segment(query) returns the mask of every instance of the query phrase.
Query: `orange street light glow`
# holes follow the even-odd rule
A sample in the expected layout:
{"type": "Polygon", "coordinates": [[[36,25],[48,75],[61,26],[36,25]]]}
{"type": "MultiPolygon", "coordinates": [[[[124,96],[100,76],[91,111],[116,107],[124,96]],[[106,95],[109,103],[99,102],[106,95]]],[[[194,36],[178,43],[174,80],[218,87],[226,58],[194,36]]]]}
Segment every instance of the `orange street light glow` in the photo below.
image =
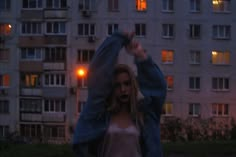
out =
{"type": "Polygon", "coordinates": [[[85,76],[85,70],[81,68],[77,70],[77,74],[80,78],[81,77],[85,76]]]}

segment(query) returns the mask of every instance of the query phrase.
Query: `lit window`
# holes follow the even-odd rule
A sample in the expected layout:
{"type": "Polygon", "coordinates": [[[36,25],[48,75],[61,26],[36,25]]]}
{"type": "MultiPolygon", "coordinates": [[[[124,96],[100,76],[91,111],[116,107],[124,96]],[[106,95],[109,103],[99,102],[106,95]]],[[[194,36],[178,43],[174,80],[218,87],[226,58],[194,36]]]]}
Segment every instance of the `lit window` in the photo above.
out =
{"type": "Polygon", "coordinates": [[[9,55],[10,51],[9,49],[1,49],[0,47],[0,62],[4,61],[8,61],[10,56],[10,53],[9,55]]]}
{"type": "Polygon", "coordinates": [[[40,74],[32,73],[21,73],[21,86],[24,87],[30,88],[39,87],[41,86],[41,81],[40,74]]]}
{"type": "Polygon", "coordinates": [[[201,25],[197,24],[190,24],[189,27],[189,37],[192,39],[199,39],[201,36],[201,25]]]}
{"type": "Polygon", "coordinates": [[[173,104],[171,103],[166,103],[163,105],[162,114],[164,114],[162,115],[169,116],[173,114],[172,111],[173,113],[173,104]]]}
{"type": "Polygon", "coordinates": [[[93,56],[94,56],[95,51],[93,50],[78,50],[77,61],[79,63],[87,63],[91,61],[93,56]]]}
{"type": "Polygon", "coordinates": [[[173,38],[174,36],[174,24],[163,24],[162,27],[162,37],[165,38],[173,38]]]}
{"type": "Polygon", "coordinates": [[[12,28],[11,24],[4,23],[0,23],[0,35],[5,36],[9,36],[11,34],[12,28]]]}
{"type": "Polygon", "coordinates": [[[201,0],[190,0],[190,11],[193,12],[200,12],[200,10],[201,0]]]}
{"type": "Polygon", "coordinates": [[[9,112],[9,100],[0,100],[0,114],[8,114],[9,112]]]}
{"type": "Polygon", "coordinates": [[[53,73],[51,74],[47,73],[46,75],[45,73],[44,80],[44,86],[51,87],[51,86],[54,87],[64,87],[65,85],[65,74],[61,73],[53,73]]]}
{"type": "Polygon", "coordinates": [[[135,35],[141,37],[147,36],[146,35],[146,24],[140,23],[139,24],[135,24],[135,35]]]}
{"type": "Polygon", "coordinates": [[[230,10],[231,0],[212,0],[213,11],[216,12],[229,12],[230,10]]]}
{"type": "Polygon", "coordinates": [[[192,90],[200,90],[200,77],[189,77],[189,89],[192,90]]]}
{"type": "Polygon", "coordinates": [[[136,10],[139,11],[143,11],[147,10],[147,1],[145,0],[136,0],[136,10]]]}
{"type": "Polygon", "coordinates": [[[174,79],[173,76],[166,76],[165,79],[167,83],[167,90],[173,90],[174,83],[174,79]]]}
{"type": "Polygon", "coordinates": [[[230,64],[230,53],[226,51],[225,52],[221,51],[212,51],[212,64],[215,64],[228,65],[230,64]]]}
{"type": "Polygon", "coordinates": [[[118,24],[108,24],[108,30],[107,34],[110,35],[111,35],[116,31],[118,30],[118,24]]]}
{"type": "Polygon", "coordinates": [[[0,87],[9,87],[10,85],[10,78],[9,74],[0,74],[0,87]]]}
{"type": "Polygon", "coordinates": [[[21,26],[22,28],[21,27],[22,34],[41,34],[42,32],[42,26],[41,22],[23,22],[21,26]]]}
{"type": "Polygon", "coordinates": [[[227,104],[216,103],[212,104],[212,115],[215,116],[228,116],[229,114],[229,105],[227,104]]]}
{"type": "Polygon", "coordinates": [[[201,57],[200,56],[200,51],[198,50],[190,50],[190,58],[189,63],[192,64],[200,64],[201,57]]]}
{"type": "Polygon", "coordinates": [[[172,12],[174,11],[174,0],[162,0],[162,9],[163,11],[172,12]]]}
{"type": "Polygon", "coordinates": [[[189,115],[192,116],[199,116],[200,114],[200,103],[190,103],[189,106],[189,115]]]}
{"type": "Polygon", "coordinates": [[[43,50],[42,48],[21,48],[21,59],[24,60],[42,60],[42,56],[43,50]]]}
{"type": "Polygon", "coordinates": [[[230,39],[231,35],[231,26],[229,25],[214,25],[213,28],[213,38],[216,39],[230,39]]]}
{"type": "Polygon", "coordinates": [[[89,24],[81,23],[83,24],[78,24],[78,35],[81,36],[91,36],[95,35],[95,24],[89,24]]]}
{"type": "Polygon", "coordinates": [[[9,11],[11,7],[11,1],[9,0],[0,0],[0,10],[3,11],[9,11]]]}
{"type": "Polygon", "coordinates": [[[119,11],[119,0],[108,0],[108,10],[111,11],[119,11]]]}
{"type": "Polygon", "coordinates": [[[49,8],[58,8],[56,9],[61,8],[66,8],[67,6],[67,0],[47,0],[46,3],[46,7],[49,8]]]}
{"type": "Polygon", "coordinates": [[[213,77],[212,80],[212,89],[215,91],[229,91],[229,78],[221,77],[213,77]]]}
{"type": "Polygon", "coordinates": [[[64,47],[49,47],[45,48],[45,61],[48,62],[65,62],[66,60],[66,48],[64,47]]]}
{"type": "Polygon", "coordinates": [[[161,53],[162,57],[162,63],[167,64],[173,64],[174,58],[174,51],[172,50],[162,50],[162,55],[161,53]]]}
{"type": "Polygon", "coordinates": [[[42,8],[42,1],[44,0],[22,0],[23,4],[22,5],[23,8],[32,8],[30,9],[35,8],[42,8]]]}

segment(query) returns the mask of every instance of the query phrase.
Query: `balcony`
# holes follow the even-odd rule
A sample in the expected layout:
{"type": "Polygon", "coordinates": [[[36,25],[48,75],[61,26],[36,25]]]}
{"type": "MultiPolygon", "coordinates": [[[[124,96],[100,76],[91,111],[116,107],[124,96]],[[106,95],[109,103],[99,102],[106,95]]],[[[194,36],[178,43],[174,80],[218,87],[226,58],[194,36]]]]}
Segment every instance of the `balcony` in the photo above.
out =
{"type": "Polygon", "coordinates": [[[20,117],[21,121],[32,121],[37,122],[35,121],[40,122],[42,121],[42,115],[41,114],[27,113],[21,113],[20,117]]]}
{"type": "Polygon", "coordinates": [[[20,95],[27,96],[42,96],[42,89],[36,88],[37,89],[33,88],[21,88],[20,91],[20,95]]]}
{"type": "Polygon", "coordinates": [[[45,122],[65,122],[66,117],[65,114],[66,113],[43,113],[42,117],[42,121],[45,122]]]}
{"type": "Polygon", "coordinates": [[[68,11],[63,9],[64,10],[57,10],[51,9],[47,9],[45,10],[44,11],[44,18],[49,19],[67,19],[68,15],[68,11]]]}
{"type": "Polygon", "coordinates": [[[46,62],[48,63],[43,63],[43,69],[46,70],[65,70],[65,63],[50,63],[46,62]]]}
{"type": "Polygon", "coordinates": [[[21,10],[21,19],[25,20],[34,19],[43,19],[43,10],[21,10]]]}

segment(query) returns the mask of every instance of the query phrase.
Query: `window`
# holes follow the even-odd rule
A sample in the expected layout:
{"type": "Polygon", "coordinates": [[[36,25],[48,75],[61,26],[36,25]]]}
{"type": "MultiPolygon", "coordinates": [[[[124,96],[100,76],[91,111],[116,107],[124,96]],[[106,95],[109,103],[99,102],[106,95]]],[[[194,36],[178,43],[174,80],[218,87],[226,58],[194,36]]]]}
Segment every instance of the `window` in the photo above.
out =
{"type": "Polygon", "coordinates": [[[44,0],[22,0],[23,4],[22,7],[25,8],[32,8],[30,9],[35,8],[42,8],[42,1],[44,0]]]}
{"type": "Polygon", "coordinates": [[[22,34],[41,34],[42,32],[42,26],[41,22],[23,22],[21,26],[23,27],[21,28],[22,34]]]}
{"type": "Polygon", "coordinates": [[[10,57],[10,53],[9,55],[10,51],[9,49],[4,49],[0,48],[0,62],[5,61],[9,61],[10,57]]]}
{"type": "Polygon", "coordinates": [[[200,77],[189,77],[189,89],[192,90],[200,90],[200,77]]]}
{"type": "Polygon", "coordinates": [[[65,99],[45,99],[44,102],[44,112],[65,112],[65,99]]]}
{"type": "Polygon", "coordinates": [[[80,88],[87,88],[88,82],[87,78],[88,79],[87,77],[78,77],[77,82],[77,86],[80,88]]]}
{"type": "Polygon", "coordinates": [[[65,136],[65,126],[49,125],[45,125],[44,128],[44,134],[46,139],[53,139],[64,138],[65,136]]]}
{"type": "Polygon", "coordinates": [[[147,0],[136,0],[136,10],[139,11],[146,11],[147,9],[147,0]]]}
{"type": "Polygon", "coordinates": [[[0,138],[5,137],[6,137],[10,134],[9,130],[9,126],[7,125],[0,125],[0,138]]]}
{"type": "Polygon", "coordinates": [[[165,38],[174,38],[174,24],[163,24],[162,27],[162,37],[165,38]]]}
{"type": "Polygon", "coordinates": [[[63,36],[66,32],[66,22],[61,22],[57,21],[55,22],[46,22],[46,33],[51,34],[63,34],[63,36]]]}
{"type": "Polygon", "coordinates": [[[10,85],[10,78],[9,74],[0,74],[0,87],[9,87],[10,85]]]}
{"type": "Polygon", "coordinates": [[[58,87],[65,86],[65,74],[59,73],[55,74],[45,74],[44,81],[44,85],[47,86],[53,86],[58,87]]]}
{"type": "Polygon", "coordinates": [[[174,51],[172,50],[162,50],[162,54],[161,52],[162,58],[162,63],[167,64],[173,64],[174,58],[174,51]]]}
{"type": "Polygon", "coordinates": [[[200,10],[201,0],[190,0],[190,12],[200,12],[200,10]]]}
{"type": "Polygon", "coordinates": [[[97,0],[79,0],[79,10],[84,11],[82,10],[87,10],[94,11],[96,7],[96,2],[95,1],[97,0]]]}
{"type": "Polygon", "coordinates": [[[192,39],[199,39],[201,36],[201,25],[197,24],[190,24],[189,27],[189,37],[192,39]]]}
{"type": "Polygon", "coordinates": [[[42,111],[42,103],[41,99],[20,99],[20,112],[29,113],[41,113],[42,111]]]}
{"type": "Polygon", "coordinates": [[[212,64],[221,65],[229,65],[230,63],[230,53],[227,51],[212,51],[212,64]]]}
{"type": "Polygon", "coordinates": [[[229,25],[214,25],[213,28],[213,38],[216,39],[230,39],[231,35],[231,26],[229,25]]]}
{"type": "Polygon", "coordinates": [[[111,11],[119,11],[119,0],[108,0],[108,10],[111,11]]]}
{"type": "Polygon", "coordinates": [[[163,105],[162,114],[166,116],[174,114],[172,113],[173,111],[173,104],[171,103],[166,103],[163,105]]]}
{"type": "Polygon", "coordinates": [[[200,116],[200,103],[190,103],[189,106],[189,115],[192,116],[200,116]]]}
{"type": "Polygon", "coordinates": [[[108,24],[108,30],[107,34],[110,35],[111,35],[116,31],[118,30],[118,24],[108,24]]]}
{"type": "Polygon", "coordinates": [[[166,12],[173,12],[174,10],[174,0],[162,0],[162,10],[166,12]]]}
{"type": "Polygon", "coordinates": [[[135,35],[140,37],[144,37],[146,34],[146,24],[140,23],[139,24],[135,24],[135,35]]]}
{"type": "Polygon", "coordinates": [[[67,0],[47,0],[46,3],[46,7],[49,8],[55,8],[53,9],[57,8],[55,9],[66,8],[67,6],[67,0]]]}
{"type": "Polygon", "coordinates": [[[20,124],[20,135],[23,137],[40,138],[41,138],[41,126],[38,124],[20,124]]]}
{"type": "Polygon", "coordinates": [[[216,12],[229,12],[230,10],[231,0],[212,0],[213,11],[216,12]]]}
{"type": "Polygon", "coordinates": [[[8,114],[9,112],[9,100],[0,100],[0,114],[8,114]]]}
{"type": "Polygon", "coordinates": [[[172,90],[174,85],[174,77],[172,76],[165,76],[165,79],[167,83],[167,90],[172,90]]]}
{"type": "Polygon", "coordinates": [[[188,63],[193,64],[200,64],[201,56],[200,55],[200,51],[198,50],[190,50],[190,61],[189,59],[190,62],[188,63]]]}
{"type": "Polygon", "coordinates": [[[42,56],[43,50],[42,48],[21,48],[21,59],[24,60],[42,60],[42,56]]]}
{"type": "Polygon", "coordinates": [[[217,103],[213,103],[212,106],[212,115],[215,116],[228,116],[229,114],[229,105],[227,104],[217,103]]]}
{"type": "Polygon", "coordinates": [[[216,91],[228,91],[229,89],[229,78],[219,77],[213,77],[212,80],[212,89],[216,91]]]}
{"type": "Polygon", "coordinates": [[[95,50],[78,50],[77,62],[80,63],[87,63],[91,61],[93,56],[94,56],[95,52],[95,50]]]}
{"type": "Polygon", "coordinates": [[[86,103],[85,101],[79,101],[78,104],[78,113],[79,113],[83,110],[84,106],[86,103]]]}
{"type": "Polygon", "coordinates": [[[22,86],[20,87],[33,88],[37,88],[41,87],[41,78],[40,74],[36,73],[21,73],[20,75],[21,79],[20,81],[21,81],[20,85],[22,86]]]}
{"type": "Polygon", "coordinates": [[[95,24],[78,24],[78,35],[81,36],[90,36],[95,35],[95,24]]]}
{"type": "Polygon", "coordinates": [[[0,10],[3,11],[9,11],[11,8],[11,1],[9,0],[1,0],[0,3],[0,10]]]}
{"type": "Polygon", "coordinates": [[[0,35],[3,36],[9,36],[11,34],[12,28],[11,24],[4,23],[0,23],[0,35]]]}
{"type": "Polygon", "coordinates": [[[66,48],[64,47],[49,47],[45,48],[45,61],[48,62],[65,62],[66,60],[66,48]]]}

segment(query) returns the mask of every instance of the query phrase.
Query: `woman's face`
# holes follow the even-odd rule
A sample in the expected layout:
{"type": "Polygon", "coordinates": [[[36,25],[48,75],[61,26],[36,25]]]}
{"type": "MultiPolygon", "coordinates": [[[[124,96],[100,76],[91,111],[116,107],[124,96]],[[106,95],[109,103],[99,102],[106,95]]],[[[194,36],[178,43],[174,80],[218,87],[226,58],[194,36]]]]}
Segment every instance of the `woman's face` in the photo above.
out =
{"type": "Polygon", "coordinates": [[[115,89],[114,89],[116,100],[119,102],[117,103],[124,104],[128,104],[130,103],[131,91],[131,80],[128,74],[129,73],[123,72],[122,72],[118,74],[117,75],[115,78],[115,89]]]}

